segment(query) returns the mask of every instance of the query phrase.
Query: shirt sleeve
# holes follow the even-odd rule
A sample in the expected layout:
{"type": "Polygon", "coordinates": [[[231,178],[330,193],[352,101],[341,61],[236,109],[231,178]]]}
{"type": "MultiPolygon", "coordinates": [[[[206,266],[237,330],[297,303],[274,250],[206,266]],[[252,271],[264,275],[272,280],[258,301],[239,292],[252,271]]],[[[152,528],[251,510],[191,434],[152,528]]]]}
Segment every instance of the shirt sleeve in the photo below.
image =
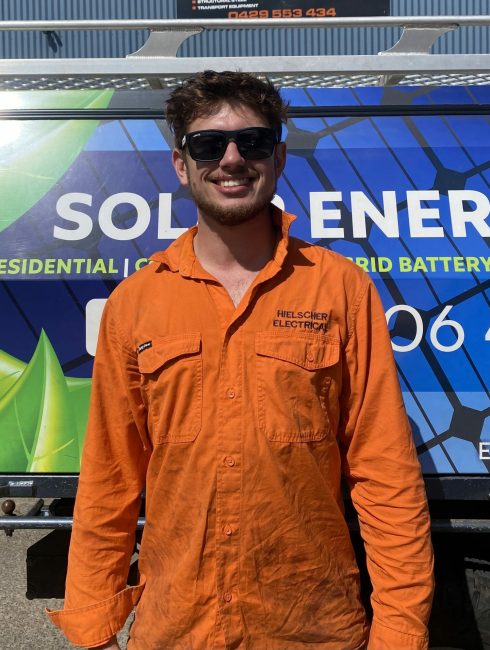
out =
{"type": "Polygon", "coordinates": [[[146,411],[142,397],[136,356],[118,330],[110,299],[107,304],[102,318],[94,368],[89,419],[82,457],[69,554],[64,609],[60,611],[48,611],[48,616],[64,633],[71,643],[84,647],[94,647],[106,643],[122,626],[144,589],[144,575],[137,587],[127,587],[126,582],[135,539],[135,532],[150,450],[146,428],[146,411]]]}
{"type": "Polygon", "coordinates": [[[350,486],[353,504],[358,514],[360,529],[366,551],[368,569],[372,584],[373,621],[367,650],[426,650],[428,646],[427,626],[433,595],[433,558],[430,537],[430,522],[423,480],[401,394],[383,307],[371,280],[366,276],[350,324],[349,338],[344,351],[345,372],[342,395],[343,408],[340,432],[340,443],[343,454],[344,472],[350,486]]]}

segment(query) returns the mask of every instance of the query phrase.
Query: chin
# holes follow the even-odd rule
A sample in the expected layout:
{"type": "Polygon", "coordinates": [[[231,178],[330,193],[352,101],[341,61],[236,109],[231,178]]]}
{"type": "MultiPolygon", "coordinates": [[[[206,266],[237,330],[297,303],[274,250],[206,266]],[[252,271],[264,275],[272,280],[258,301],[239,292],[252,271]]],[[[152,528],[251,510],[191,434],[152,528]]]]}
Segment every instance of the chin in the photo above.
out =
{"type": "Polygon", "coordinates": [[[270,197],[267,197],[262,200],[242,205],[235,205],[227,207],[210,202],[194,197],[199,213],[221,225],[228,226],[236,226],[252,220],[266,209],[267,209],[274,195],[273,193],[270,197]]]}

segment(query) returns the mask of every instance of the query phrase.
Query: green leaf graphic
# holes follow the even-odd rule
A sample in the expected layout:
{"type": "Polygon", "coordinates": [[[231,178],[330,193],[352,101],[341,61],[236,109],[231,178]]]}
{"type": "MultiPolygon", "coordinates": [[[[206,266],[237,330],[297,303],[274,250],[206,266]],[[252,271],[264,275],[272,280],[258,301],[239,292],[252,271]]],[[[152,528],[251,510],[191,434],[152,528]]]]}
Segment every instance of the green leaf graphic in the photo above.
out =
{"type": "Polygon", "coordinates": [[[64,378],[60,364],[46,334],[42,332],[32,359],[27,365],[4,352],[0,352],[0,472],[79,472],[79,458],[86,425],[91,379],[64,378]]]}
{"type": "Polygon", "coordinates": [[[0,398],[14,385],[26,367],[26,364],[12,356],[1,350],[0,351],[0,398]]]}
{"type": "MultiPolygon", "coordinates": [[[[97,120],[31,120],[21,121],[11,120],[0,125],[0,194],[2,198],[0,209],[0,232],[13,223],[43,197],[55,184],[75,160],[99,123],[97,120]]],[[[106,108],[114,91],[110,89],[96,91],[54,92],[43,101],[53,108],[106,108]]]]}

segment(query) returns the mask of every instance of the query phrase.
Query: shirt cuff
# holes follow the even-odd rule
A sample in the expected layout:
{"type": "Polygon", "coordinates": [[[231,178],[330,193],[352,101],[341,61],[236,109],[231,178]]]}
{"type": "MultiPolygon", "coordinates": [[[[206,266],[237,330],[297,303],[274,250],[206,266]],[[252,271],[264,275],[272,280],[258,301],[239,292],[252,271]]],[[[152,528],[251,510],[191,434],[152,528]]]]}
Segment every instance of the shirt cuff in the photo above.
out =
{"type": "Polygon", "coordinates": [[[429,645],[428,632],[421,636],[392,629],[374,620],[371,626],[367,650],[428,650],[429,645]]]}
{"type": "Polygon", "coordinates": [[[144,589],[146,580],[144,576],[140,576],[140,583],[136,586],[128,587],[109,598],[94,604],[78,608],[53,611],[48,609],[45,610],[50,619],[65,635],[72,644],[87,648],[102,645],[111,639],[123,626],[130,613],[139,600],[144,589]]]}

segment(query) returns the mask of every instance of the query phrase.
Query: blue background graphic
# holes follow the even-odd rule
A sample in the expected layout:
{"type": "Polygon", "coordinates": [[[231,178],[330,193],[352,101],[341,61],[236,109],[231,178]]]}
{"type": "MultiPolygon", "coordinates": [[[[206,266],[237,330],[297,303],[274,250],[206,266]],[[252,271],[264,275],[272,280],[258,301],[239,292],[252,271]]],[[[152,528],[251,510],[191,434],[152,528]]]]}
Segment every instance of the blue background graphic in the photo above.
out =
{"type": "MultiPolygon", "coordinates": [[[[442,89],[406,88],[396,89],[289,89],[282,91],[293,107],[413,105],[439,107],[439,114],[329,117],[305,116],[290,119],[287,129],[288,162],[277,191],[287,210],[298,215],[291,233],[352,258],[388,258],[394,266],[389,272],[370,270],[386,309],[406,304],[419,312],[423,328],[420,343],[414,350],[395,353],[401,384],[422,465],[426,474],[490,474],[490,461],[478,458],[479,443],[490,440],[489,343],[485,338],[490,327],[489,306],[490,281],[482,263],[477,270],[448,270],[401,272],[398,258],[457,257],[489,258],[488,241],[469,223],[465,237],[454,237],[448,203],[448,190],[475,190],[488,197],[490,177],[490,120],[488,115],[466,115],[464,106],[490,102],[490,88],[460,88],[442,89]],[[383,213],[383,191],[395,191],[400,237],[389,238],[368,217],[366,238],[353,238],[350,195],[353,191],[361,192],[383,213]],[[440,200],[423,202],[423,208],[438,208],[440,218],[424,221],[424,227],[443,227],[444,237],[414,237],[410,234],[406,192],[438,190],[440,200]],[[340,201],[324,203],[324,209],[340,209],[340,221],[326,221],[327,227],[344,227],[343,238],[312,238],[310,192],[335,192],[343,194],[340,201]],[[429,337],[437,318],[447,306],[452,306],[446,317],[462,325],[465,341],[453,352],[439,351],[429,337]],[[461,104],[461,115],[444,115],[444,104],[461,104]]],[[[115,120],[102,121],[77,159],[52,190],[1,234],[1,258],[113,258],[117,274],[0,275],[0,349],[28,362],[43,328],[53,345],[66,376],[90,377],[92,360],[85,347],[85,308],[90,299],[107,297],[122,276],[125,262],[132,271],[136,261],[168,246],[172,240],[158,239],[159,194],[172,194],[170,225],[181,229],[196,223],[196,209],[186,191],[180,187],[171,166],[171,141],[163,120],[115,120]],[[104,235],[98,223],[99,208],[107,198],[122,191],[141,195],[151,208],[151,221],[146,231],[135,240],[117,242],[104,235]],[[91,194],[93,204],[73,206],[89,215],[94,225],[89,236],[80,241],[63,241],[52,236],[54,227],[71,227],[56,211],[58,197],[70,192],[91,194]]],[[[413,316],[402,309],[388,320],[393,343],[407,347],[419,333],[413,316]]],[[[132,227],[138,219],[133,205],[126,203],[114,208],[112,223],[122,230],[132,227]]],[[[447,347],[457,340],[455,328],[444,326],[437,331],[437,340],[447,347]]]]}

